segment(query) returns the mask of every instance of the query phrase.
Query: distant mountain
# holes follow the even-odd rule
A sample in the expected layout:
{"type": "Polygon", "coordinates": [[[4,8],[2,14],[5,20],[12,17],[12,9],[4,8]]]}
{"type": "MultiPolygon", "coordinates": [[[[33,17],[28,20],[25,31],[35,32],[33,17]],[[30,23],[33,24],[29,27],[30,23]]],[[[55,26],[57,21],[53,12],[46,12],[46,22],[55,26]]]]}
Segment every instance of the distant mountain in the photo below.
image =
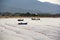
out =
{"type": "Polygon", "coordinates": [[[1,5],[0,8],[0,12],[7,12],[5,11],[12,12],[25,12],[38,13],[42,13],[40,12],[45,13],[54,13],[52,14],[56,13],[60,13],[60,5],[50,3],[46,2],[40,2],[36,0],[4,0],[6,1],[2,0],[1,4],[0,5],[1,5]]]}

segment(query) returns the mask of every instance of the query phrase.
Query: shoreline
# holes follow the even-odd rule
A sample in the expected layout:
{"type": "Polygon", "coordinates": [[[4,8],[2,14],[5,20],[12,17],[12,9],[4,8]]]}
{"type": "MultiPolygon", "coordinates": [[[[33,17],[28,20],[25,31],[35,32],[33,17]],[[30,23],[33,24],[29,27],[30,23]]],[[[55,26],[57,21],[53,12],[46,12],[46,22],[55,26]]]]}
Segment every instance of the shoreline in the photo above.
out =
{"type": "Polygon", "coordinates": [[[32,16],[30,17],[26,16],[20,17],[22,16],[0,16],[0,18],[60,18],[60,17],[42,17],[34,16],[36,17],[32,16]]]}

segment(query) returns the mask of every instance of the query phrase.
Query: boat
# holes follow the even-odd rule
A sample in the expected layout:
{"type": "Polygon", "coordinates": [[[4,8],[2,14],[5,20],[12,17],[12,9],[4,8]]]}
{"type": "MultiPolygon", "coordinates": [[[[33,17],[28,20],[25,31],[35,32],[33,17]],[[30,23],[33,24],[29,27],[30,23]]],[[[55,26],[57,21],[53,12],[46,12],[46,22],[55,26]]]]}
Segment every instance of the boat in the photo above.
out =
{"type": "Polygon", "coordinates": [[[27,25],[27,23],[21,23],[23,22],[19,23],[17,24],[19,25],[27,25]]]}
{"type": "Polygon", "coordinates": [[[40,20],[40,18],[30,18],[33,20],[40,20]]]}
{"type": "Polygon", "coordinates": [[[18,21],[23,21],[25,19],[18,19],[18,21]]]}

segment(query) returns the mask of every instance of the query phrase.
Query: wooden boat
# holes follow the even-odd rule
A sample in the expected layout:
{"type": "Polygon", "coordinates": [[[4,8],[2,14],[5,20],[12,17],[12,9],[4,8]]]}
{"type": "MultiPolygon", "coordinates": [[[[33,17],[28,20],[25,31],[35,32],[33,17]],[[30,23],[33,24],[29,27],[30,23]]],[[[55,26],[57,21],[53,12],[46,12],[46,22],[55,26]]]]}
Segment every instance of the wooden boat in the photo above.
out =
{"type": "Polygon", "coordinates": [[[21,23],[23,22],[19,23],[17,24],[19,25],[27,25],[27,23],[21,23]]]}

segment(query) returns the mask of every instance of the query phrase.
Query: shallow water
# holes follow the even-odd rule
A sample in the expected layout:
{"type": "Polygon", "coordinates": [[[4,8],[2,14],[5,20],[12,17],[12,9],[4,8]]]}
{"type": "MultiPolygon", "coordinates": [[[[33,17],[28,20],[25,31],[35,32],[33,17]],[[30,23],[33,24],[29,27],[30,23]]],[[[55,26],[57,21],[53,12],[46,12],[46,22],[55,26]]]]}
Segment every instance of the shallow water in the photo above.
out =
{"type": "Polygon", "coordinates": [[[29,24],[25,25],[18,25],[19,21],[16,21],[20,18],[1,18],[0,21],[0,33],[1,37],[0,35],[0,40],[60,40],[60,24],[59,20],[60,22],[60,18],[39,18],[42,20],[31,20],[31,18],[21,18],[25,20],[20,22],[27,22],[29,24]]]}

